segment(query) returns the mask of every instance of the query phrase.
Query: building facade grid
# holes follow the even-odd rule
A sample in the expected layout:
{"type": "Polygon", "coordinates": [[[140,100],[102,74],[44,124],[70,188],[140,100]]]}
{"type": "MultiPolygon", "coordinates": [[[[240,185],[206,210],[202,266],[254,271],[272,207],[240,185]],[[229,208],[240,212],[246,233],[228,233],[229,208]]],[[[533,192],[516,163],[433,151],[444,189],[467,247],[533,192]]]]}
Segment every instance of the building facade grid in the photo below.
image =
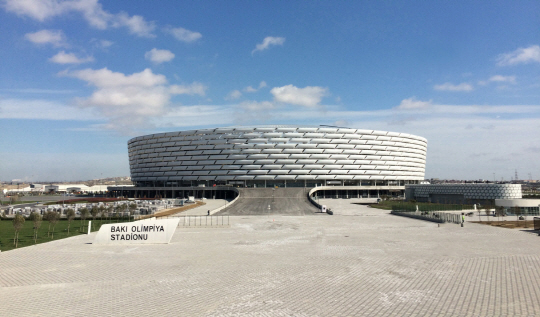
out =
{"type": "Polygon", "coordinates": [[[128,145],[130,167],[132,180],[138,185],[147,186],[158,183],[164,185],[168,183],[196,182],[265,181],[287,181],[288,183],[314,181],[339,181],[343,182],[373,180],[385,184],[396,184],[415,183],[424,179],[427,142],[424,138],[404,133],[331,127],[293,126],[257,126],[253,127],[235,127],[182,131],[141,136],[129,140],[128,145]]]}

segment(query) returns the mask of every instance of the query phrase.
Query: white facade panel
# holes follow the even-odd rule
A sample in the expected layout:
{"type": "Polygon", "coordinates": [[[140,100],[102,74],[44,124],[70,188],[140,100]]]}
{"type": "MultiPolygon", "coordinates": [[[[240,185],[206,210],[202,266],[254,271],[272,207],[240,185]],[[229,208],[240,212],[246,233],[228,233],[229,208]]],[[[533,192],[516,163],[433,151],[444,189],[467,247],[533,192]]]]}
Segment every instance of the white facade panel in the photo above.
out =
{"type": "Polygon", "coordinates": [[[339,180],[352,179],[365,179],[358,176],[379,179],[420,180],[424,177],[427,142],[424,138],[404,133],[328,127],[260,126],[254,127],[235,127],[162,133],[134,138],[128,141],[128,152],[133,182],[172,180],[211,180],[214,174],[216,180],[249,179],[264,179],[258,176],[274,178],[269,172],[292,179],[334,179],[339,180]]]}

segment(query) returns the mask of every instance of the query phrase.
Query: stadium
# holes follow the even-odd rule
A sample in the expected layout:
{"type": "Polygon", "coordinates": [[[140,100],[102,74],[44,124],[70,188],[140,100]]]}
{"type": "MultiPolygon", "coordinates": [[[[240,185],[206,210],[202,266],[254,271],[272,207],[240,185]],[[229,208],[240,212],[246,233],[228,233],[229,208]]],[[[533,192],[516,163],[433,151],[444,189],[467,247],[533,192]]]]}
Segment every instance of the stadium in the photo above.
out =
{"type": "Polygon", "coordinates": [[[188,195],[210,198],[222,195],[235,197],[239,191],[231,188],[287,188],[289,192],[294,188],[317,188],[320,193],[342,197],[371,197],[383,195],[399,196],[404,194],[405,185],[418,183],[424,179],[427,142],[426,138],[404,133],[325,126],[300,126],[277,125],[273,126],[240,126],[161,133],[136,137],[128,141],[128,148],[131,177],[136,187],[118,187],[110,188],[114,195],[134,197],[151,197],[158,196],[168,198],[184,197],[188,195]],[[230,191],[224,194],[219,191],[230,191]]]}

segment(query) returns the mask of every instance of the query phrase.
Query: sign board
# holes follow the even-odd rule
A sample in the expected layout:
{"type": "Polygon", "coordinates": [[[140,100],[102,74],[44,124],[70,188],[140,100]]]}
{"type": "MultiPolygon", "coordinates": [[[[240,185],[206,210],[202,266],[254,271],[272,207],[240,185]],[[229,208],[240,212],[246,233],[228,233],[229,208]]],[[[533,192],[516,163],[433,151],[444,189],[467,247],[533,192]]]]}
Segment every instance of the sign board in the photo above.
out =
{"type": "Polygon", "coordinates": [[[321,211],[322,213],[326,213],[327,212],[327,208],[326,205],[321,205],[321,211]]]}
{"type": "Polygon", "coordinates": [[[128,244],[169,244],[179,222],[179,218],[173,218],[157,220],[154,218],[132,222],[108,224],[102,225],[95,238],[93,244],[123,245],[128,244]]]}

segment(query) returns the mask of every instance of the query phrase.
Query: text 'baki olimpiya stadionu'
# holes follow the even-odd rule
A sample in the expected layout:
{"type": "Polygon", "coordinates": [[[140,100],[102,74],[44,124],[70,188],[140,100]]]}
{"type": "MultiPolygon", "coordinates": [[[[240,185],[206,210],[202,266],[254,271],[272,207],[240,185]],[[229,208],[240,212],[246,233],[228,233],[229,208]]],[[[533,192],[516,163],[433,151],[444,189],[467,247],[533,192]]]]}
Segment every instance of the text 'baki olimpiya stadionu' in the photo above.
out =
{"type": "Polygon", "coordinates": [[[277,126],[243,126],[160,133],[133,138],[128,142],[129,158],[132,181],[136,186],[129,191],[156,188],[170,189],[174,188],[227,186],[260,188],[271,187],[311,187],[328,186],[359,187],[367,190],[376,188],[380,190],[391,189],[403,191],[405,184],[415,184],[424,179],[427,144],[426,138],[404,133],[321,126],[277,126]]]}

